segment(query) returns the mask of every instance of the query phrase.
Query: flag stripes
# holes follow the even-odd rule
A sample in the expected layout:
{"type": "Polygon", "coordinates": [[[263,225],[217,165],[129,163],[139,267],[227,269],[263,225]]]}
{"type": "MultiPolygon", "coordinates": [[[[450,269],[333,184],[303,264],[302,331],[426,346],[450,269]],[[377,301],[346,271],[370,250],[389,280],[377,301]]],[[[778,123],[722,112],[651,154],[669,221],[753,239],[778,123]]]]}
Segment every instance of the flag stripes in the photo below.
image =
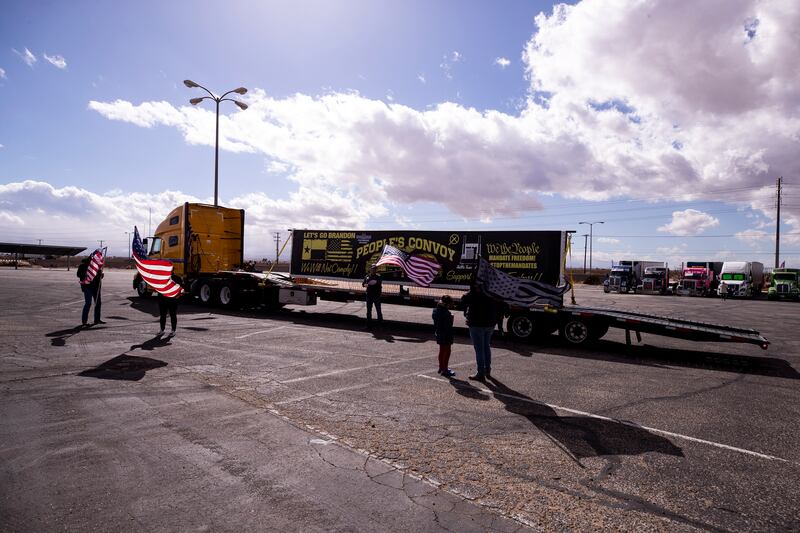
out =
{"type": "Polygon", "coordinates": [[[104,263],[107,247],[101,248],[103,249],[98,248],[93,253],[87,269],[86,274],[81,284],[87,285],[91,283],[104,266],[104,263]]]}
{"type": "Polygon", "coordinates": [[[389,245],[385,245],[383,252],[375,266],[386,265],[394,265],[401,268],[409,279],[421,286],[428,287],[439,271],[441,267],[435,260],[428,259],[423,257],[413,256],[394,247],[389,245]]]}
{"type": "Polygon", "coordinates": [[[132,245],[132,255],[135,261],[137,269],[143,280],[157,292],[167,297],[176,297],[181,295],[183,291],[182,287],[172,279],[173,266],[172,262],[165,260],[152,260],[148,258],[138,231],[138,227],[135,227],[132,245]]]}
{"type": "Polygon", "coordinates": [[[563,306],[563,296],[571,287],[569,283],[561,287],[557,287],[546,283],[514,277],[491,266],[487,260],[481,257],[479,261],[479,266],[476,279],[479,286],[484,293],[493,298],[514,306],[529,307],[536,305],[548,305],[559,307],[563,306]]]}

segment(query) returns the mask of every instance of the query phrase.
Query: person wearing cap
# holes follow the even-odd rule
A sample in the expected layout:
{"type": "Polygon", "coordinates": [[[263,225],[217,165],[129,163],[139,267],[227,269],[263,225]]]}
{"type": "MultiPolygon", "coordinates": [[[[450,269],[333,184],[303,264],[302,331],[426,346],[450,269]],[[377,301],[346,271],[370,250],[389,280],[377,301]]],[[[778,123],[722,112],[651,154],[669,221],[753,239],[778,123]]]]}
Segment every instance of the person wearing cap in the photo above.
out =
{"type": "Polygon", "coordinates": [[[378,273],[376,265],[372,265],[368,274],[362,283],[362,287],[366,287],[366,306],[367,328],[372,328],[372,309],[374,304],[377,315],[377,319],[379,326],[383,321],[383,317],[381,309],[382,279],[378,273]]]}

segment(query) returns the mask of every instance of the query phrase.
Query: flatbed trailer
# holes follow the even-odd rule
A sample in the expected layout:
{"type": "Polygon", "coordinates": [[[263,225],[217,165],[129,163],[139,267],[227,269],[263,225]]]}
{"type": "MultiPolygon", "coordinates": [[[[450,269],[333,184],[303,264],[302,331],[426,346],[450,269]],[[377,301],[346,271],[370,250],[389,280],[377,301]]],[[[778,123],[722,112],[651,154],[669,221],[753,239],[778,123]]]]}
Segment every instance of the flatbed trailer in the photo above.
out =
{"type": "MultiPolygon", "coordinates": [[[[571,345],[578,346],[587,344],[603,337],[611,327],[626,330],[626,343],[631,344],[631,332],[641,341],[641,334],[645,333],[700,342],[728,342],[754,344],[766,350],[771,343],[756,330],[738,327],[630,311],[566,305],[559,308],[547,306],[530,308],[510,307],[506,314],[506,330],[515,340],[530,341],[558,331],[563,340],[571,345]]],[[[340,302],[363,301],[367,298],[365,291],[358,282],[295,277],[272,274],[264,280],[278,294],[270,299],[281,304],[314,305],[319,300],[340,302]]],[[[456,309],[461,309],[460,298],[464,291],[447,289],[385,284],[381,299],[382,303],[433,308],[444,293],[453,297],[456,309]]]]}

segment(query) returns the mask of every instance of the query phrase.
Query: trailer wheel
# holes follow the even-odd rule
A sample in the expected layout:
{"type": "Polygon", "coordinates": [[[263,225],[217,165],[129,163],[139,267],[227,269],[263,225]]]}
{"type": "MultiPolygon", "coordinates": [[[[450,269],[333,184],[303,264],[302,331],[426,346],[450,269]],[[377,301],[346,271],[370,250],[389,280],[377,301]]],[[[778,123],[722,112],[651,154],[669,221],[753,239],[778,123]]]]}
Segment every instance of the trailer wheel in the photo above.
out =
{"type": "Polygon", "coordinates": [[[204,281],[199,284],[199,287],[197,293],[201,303],[209,305],[213,303],[213,287],[211,283],[207,281],[204,281]]]}
{"type": "Polygon", "coordinates": [[[150,296],[151,292],[148,288],[147,284],[144,280],[140,278],[136,286],[137,293],[140,297],[145,298],[150,296]]]}
{"type": "Polygon", "coordinates": [[[232,307],[234,303],[235,299],[235,293],[233,288],[229,284],[225,283],[220,288],[218,294],[218,298],[221,305],[225,307],[232,307]]]}
{"type": "Polygon", "coordinates": [[[563,339],[570,344],[575,345],[580,345],[584,344],[591,339],[590,329],[587,323],[583,320],[579,318],[570,318],[560,327],[560,334],[563,339]]]}
{"type": "Polygon", "coordinates": [[[513,314],[508,318],[506,328],[509,334],[510,334],[515,338],[521,340],[528,340],[533,334],[534,326],[533,321],[529,315],[521,314],[513,314]]]}

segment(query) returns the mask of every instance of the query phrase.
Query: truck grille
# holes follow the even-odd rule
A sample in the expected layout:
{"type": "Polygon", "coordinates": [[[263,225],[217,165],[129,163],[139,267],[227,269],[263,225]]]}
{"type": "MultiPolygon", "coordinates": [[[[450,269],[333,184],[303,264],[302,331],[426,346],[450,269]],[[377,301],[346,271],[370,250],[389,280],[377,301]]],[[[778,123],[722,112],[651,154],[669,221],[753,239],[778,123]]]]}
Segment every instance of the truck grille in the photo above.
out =
{"type": "Polygon", "coordinates": [[[644,282],[643,285],[643,290],[647,291],[651,291],[655,290],[655,287],[653,282],[644,282]]]}
{"type": "Polygon", "coordinates": [[[790,292],[788,284],[777,284],[776,289],[777,293],[782,294],[787,294],[790,292]]]}
{"type": "Polygon", "coordinates": [[[694,281],[690,281],[684,280],[682,284],[683,289],[690,290],[695,290],[695,283],[694,281]]]}

